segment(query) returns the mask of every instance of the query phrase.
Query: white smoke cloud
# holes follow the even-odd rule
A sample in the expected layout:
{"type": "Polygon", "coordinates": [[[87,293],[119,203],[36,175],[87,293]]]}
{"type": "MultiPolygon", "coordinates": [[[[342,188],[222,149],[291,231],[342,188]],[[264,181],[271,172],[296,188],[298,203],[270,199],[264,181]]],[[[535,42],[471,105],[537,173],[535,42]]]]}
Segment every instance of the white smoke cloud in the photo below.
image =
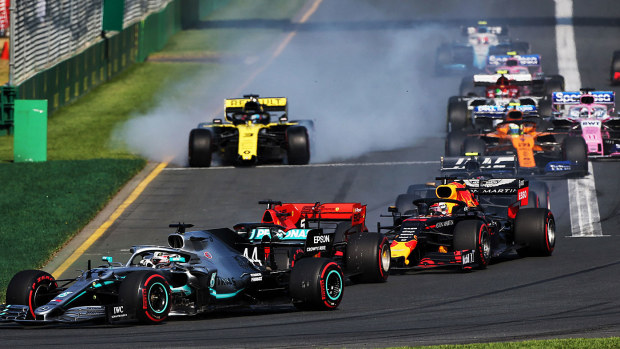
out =
{"type": "Polygon", "coordinates": [[[266,60],[239,64],[220,82],[207,75],[192,78],[190,82],[178,83],[173,90],[178,92],[161,99],[159,104],[144,115],[137,115],[118,129],[114,136],[115,142],[122,141],[133,151],[154,161],[169,161],[178,165],[187,165],[187,147],[189,131],[200,122],[212,120],[226,97],[239,97],[243,94],[256,93],[262,96],[284,96],[289,98],[289,120],[313,119],[315,123],[311,162],[326,162],[357,157],[371,151],[387,150],[415,145],[430,136],[441,134],[445,123],[445,104],[448,93],[444,92],[447,81],[433,78],[435,45],[428,45],[441,39],[435,28],[376,28],[376,18],[371,21],[357,23],[355,28],[348,30],[347,23],[309,23],[301,29],[281,54],[238,95],[232,95],[266,60]]]}

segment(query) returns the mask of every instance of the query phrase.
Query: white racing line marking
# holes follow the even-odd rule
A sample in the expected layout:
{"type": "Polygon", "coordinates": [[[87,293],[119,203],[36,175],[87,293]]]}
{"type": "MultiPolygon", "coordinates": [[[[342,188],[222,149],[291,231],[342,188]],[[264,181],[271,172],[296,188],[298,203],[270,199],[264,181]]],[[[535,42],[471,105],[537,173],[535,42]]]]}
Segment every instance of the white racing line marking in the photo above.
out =
{"type": "MultiPolygon", "coordinates": [[[[302,165],[262,165],[254,167],[258,169],[263,168],[300,168],[333,167],[343,167],[366,166],[404,166],[417,165],[440,164],[440,161],[402,161],[400,162],[386,162],[364,163],[326,163],[302,165]]],[[[198,170],[216,170],[233,169],[233,166],[222,166],[218,167],[197,168],[185,167],[172,168],[168,167],[163,170],[165,171],[175,171],[198,170]]]]}
{"type": "MultiPolygon", "coordinates": [[[[600,221],[600,217],[594,179],[592,162],[588,163],[589,174],[583,178],[573,179],[567,179],[572,237],[603,237],[600,221]]],[[[580,90],[581,82],[577,59],[573,23],[573,0],[555,0],[556,32],[556,41],[559,73],[564,76],[566,91],[580,90]]]]}

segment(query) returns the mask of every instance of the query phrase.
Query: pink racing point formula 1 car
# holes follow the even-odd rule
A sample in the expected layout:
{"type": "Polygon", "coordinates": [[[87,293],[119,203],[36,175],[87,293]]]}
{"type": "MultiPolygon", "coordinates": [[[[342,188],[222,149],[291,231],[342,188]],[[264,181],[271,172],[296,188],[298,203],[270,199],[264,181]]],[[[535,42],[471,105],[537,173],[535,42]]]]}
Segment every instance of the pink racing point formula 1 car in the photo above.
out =
{"type": "Polygon", "coordinates": [[[577,92],[553,92],[552,97],[554,111],[551,120],[557,132],[566,131],[569,136],[582,136],[587,144],[589,158],[612,157],[620,157],[620,119],[614,109],[615,93],[611,91],[594,91],[590,89],[583,89],[577,92]]]}

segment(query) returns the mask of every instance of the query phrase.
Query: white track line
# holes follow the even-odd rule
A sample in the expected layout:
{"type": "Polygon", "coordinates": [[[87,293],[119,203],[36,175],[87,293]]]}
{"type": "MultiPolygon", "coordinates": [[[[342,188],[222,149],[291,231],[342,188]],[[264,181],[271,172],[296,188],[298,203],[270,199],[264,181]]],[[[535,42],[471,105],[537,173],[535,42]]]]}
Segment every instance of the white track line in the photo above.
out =
{"type": "MultiPolygon", "coordinates": [[[[297,165],[264,165],[256,166],[257,169],[266,168],[298,168],[302,169],[305,168],[328,167],[344,167],[367,166],[405,166],[416,165],[439,164],[441,161],[403,161],[399,162],[386,162],[364,163],[329,163],[319,164],[297,165]]],[[[197,168],[184,167],[174,168],[169,167],[164,169],[164,171],[174,171],[197,170],[216,170],[233,169],[233,166],[223,166],[219,167],[197,168]]]]}
{"type": "MultiPolygon", "coordinates": [[[[601,225],[592,164],[588,163],[589,174],[583,178],[575,179],[567,179],[572,237],[603,237],[601,225]]],[[[581,89],[581,81],[578,66],[573,24],[573,0],[555,0],[556,32],[556,41],[559,73],[564,76],[567,92],[581,89]]]]}

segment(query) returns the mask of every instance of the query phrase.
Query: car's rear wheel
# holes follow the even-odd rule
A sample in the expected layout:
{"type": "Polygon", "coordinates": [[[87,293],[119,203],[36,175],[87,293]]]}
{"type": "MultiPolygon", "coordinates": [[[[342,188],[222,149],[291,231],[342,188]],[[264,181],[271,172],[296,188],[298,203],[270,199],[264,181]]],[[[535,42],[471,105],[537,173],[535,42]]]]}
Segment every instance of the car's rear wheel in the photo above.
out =
{"type": "Polygon", "coordinates": [[[56,290],[58,286],[53,276],[46,272],[38,270],[23,270],[14,275],[7,286],[6,297],[7,304],[18,305],[25,305],[29,306],[28,319],[35,319],[36,317],[34,312],[38,307],[48,303],[59,293],[56,290]]]}
{"type": "Polygon", "coordinates": [[[450,101],[448,105],[447,114],[447,132],[459,131],[469,127],[467,102],[463,101],[450,101]]]}
{"type": "Polygon", "coordinates": [[[213,136],[210,130],[204,129],[194,129],[190,131],[188,150],[189,167],[209,167],[211,164],[213,148],[213,136]]]}
{"type": "Polygon", "coordinates": [[[472,220],[464,220],[457,223],[453,232],[453,244],[454,250],[474,250],[474,261],[477,265],[477,269],[483,269],[487,267],[491,257],[491,246],[490,237],[487,225],[483,221],[471,219],[472,220]]]}
{"type": "Polygon", "coordinates": [[[516,243],[523,246],[516,251],[521,256],[550,256],[554,250],[555,244],[555,222],[552,213],[546,208],[523,208],[519,210],[515,219],[514,231],[516,243]]]}
{"type": "Polygon", "coordinates": [[[310,157],[310,147],[307,129],[302,126],[291,126],[286,130],[288,164],[293,165],[304,165],[309,163],[310,157]]]}
{"type": "Polygon", "coordinates": [[[169,313],[171,304],[170,293],[170,285],[164,276],[154,271],[140,270],[129,274],[122,282],[119,288],[119,301],[126,307],[126,311],[134,315],[139,322],[147,324],[155,324],[160,323],[166,319],[169,313]]]}
{"type": "Polygon", "coordinates": [[[449,132],[446,138],[445,149],[445,156],[459,156],[463,154],[463,146],[466,139],[468,135],[463,131],[458,130],[456,131],[449,132]]]}
{"type": "Polygon", "coordinates": [[[384,282],[388,279],[391,259],[390,245],[387,237],[379,233],[371,232],[363,232],[350,237],[346,250],[346,267],[347,273],[352,275],[352,280],[356,282],[364,282],[368,283],[375,282],[384,282]]]}
{"type": "Polygon", "coordinates": [[[564,160],[570,161],[576,163],[577,170],[580,175],[585,175],[588,171],[587,148],[585,141],[582,137],[577,137],[569,136],[564,139],[562,146],[562,155],[564,160]]]}
{"type": "Polygon", "coordinates": [[[325,258],[303,258],[297,260],[291,271],[289,289],[293,303],[297,308],[307,310],[329,310],[337,308],[342,299],[344,288],[344,276],[340,267],[337,263],[332,260],[325,258]]]}

